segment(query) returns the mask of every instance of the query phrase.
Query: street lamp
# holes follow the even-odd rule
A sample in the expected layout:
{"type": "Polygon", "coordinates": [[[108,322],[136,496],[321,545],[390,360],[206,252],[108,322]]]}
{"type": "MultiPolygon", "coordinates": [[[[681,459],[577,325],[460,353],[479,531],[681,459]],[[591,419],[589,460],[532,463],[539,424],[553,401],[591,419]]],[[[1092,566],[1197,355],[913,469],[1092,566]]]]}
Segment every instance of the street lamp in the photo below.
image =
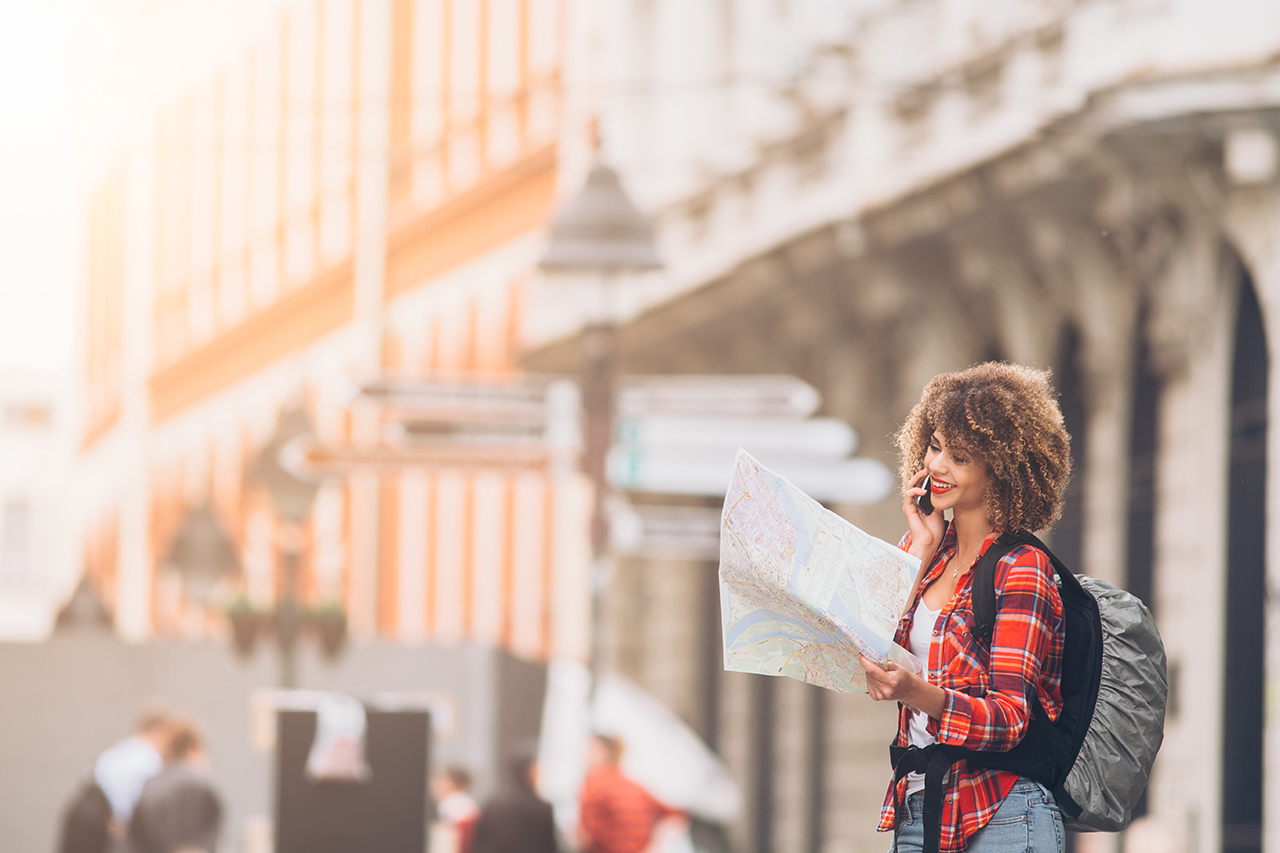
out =
{"type": "Polygon", "coordinates": [[[281,656],[281,686],[288,688],[296,687],[296,647],[303,620],[298,598],[299,559],[303,535],[301,528],[308,516],[320,487],[315,479],[301,475],[286,464],[292,447],[312,436],[314,431],[306,412],[298,406],[281,413],[274,433],[250,471],[250,476],[265,487],[284,525],[281,534],[284,570],[281,598],[272,619],[281,656]]]}
{"type": "Polygon", "coordinates": [[[58,635],[72,633],[111,633],[114,628],[114,620],[91,583],[87,578],[82,577],[72,595],[56,615],[53,632],[58,635]]]}
{"type": "Polygon", "coordinates": [[[613,309],[613,288],[622,275],[659,270],[664,266],[655,246],[652,225],[627,196],[615,171],[598,162],[591,170],[582,189],[559,212],[552,223],[548,248],[538,266],[548,276],[563,275],[596,279],[600,292],[594,313],[587,318],[582,340],[582,390],[585,420],[584,469],[594,488],[590,533],[592,552],[592,620],[591,671],[595,685],[599,674],[603,593],[610,574],[607,551],[608,523],[605,507],[606,457],[613,438],[613,408],[617,314],[613,309]]]}
{"type": "Polygon", "coordinates": [[[240,563],[236,548],[220,523],[210,503],[207,501],[187,514],[172,541],[164,562],[178,574],[188,595],[203,606],[208,603],[216,586],[225,579],[240,574],[240,563]]]}

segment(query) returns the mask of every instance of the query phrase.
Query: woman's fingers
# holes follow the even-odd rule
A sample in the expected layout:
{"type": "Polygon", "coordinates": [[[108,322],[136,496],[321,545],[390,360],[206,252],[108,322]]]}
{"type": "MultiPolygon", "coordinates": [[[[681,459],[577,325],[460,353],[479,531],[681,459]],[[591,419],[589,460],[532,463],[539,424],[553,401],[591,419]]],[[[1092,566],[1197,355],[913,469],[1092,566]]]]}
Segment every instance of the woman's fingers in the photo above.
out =
{"type": "MultiPolygon", "coordinates": [[[[861,654],[858,659],[865,672],[868,693],[873,699],[878,700],[892,699],[895,695],[899,674],[881,667],[861,654]]],[[[892,662],[887,662],[887,666],[893,667],[892,662]]]]}
{"type": "Polygon", "coordinates": [[[927,473],[927,469],[921,469],[908,481],[907,486],[904,490],[904,510],[908,515],[919,512],[915,504],[915,499],[919,496],[925,493],[922,484],[923,480],[927,473]]]}

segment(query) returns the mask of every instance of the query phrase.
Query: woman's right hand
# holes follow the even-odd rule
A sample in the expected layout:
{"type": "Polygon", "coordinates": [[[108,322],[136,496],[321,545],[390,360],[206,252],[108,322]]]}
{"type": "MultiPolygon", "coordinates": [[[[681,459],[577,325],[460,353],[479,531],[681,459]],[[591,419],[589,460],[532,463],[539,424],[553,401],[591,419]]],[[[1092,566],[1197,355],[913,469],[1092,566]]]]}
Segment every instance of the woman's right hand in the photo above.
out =
{"type": "Polygon", "coordinates": [[[926,565],[936,550],[945,530],[945,522],[942,511],[936,511],[926,516],[916,504],[916,499],[926,493],[923,482],[927,474],[927,469],[921,469],[911,479],[904,490],[903,510],[911,536],[911,543],[908,552],[920,559],[926,565]]]}

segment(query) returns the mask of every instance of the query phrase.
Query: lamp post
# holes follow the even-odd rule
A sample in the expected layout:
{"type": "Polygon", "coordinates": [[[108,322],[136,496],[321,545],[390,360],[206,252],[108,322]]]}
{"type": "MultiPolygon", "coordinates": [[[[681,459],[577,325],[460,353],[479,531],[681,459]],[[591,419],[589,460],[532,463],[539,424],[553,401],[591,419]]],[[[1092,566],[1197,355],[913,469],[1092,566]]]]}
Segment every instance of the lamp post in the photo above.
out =
{"type": "Polygon", "coordinates": [[[285,459],[292,444],[314,434],[311,422],[302,408],[292,408],[281,414],[274,434],[262,451],[250,472],[251,477],[265,486],[284,525],[281,534],[281,546],[283,554],[283,590],[274,617],[276,636],[281,658],[280,686],[287,688],[297,687],[296,648],[303,621],[298,596],[299,561],[303,535],[302,526],[309,514],[319,489],[319,483],[313,479],[301,476],[287,465],[285,459]]]}
{"type": "Polygon", "coordinates": [[[178,572],[188,596],[203,605],[208,603],[214,589],[223,579],[239,574],[240,563],[235,546],[220,523],[211,505],[207,501],[187,514],[172,541],[164,562],[178,572]]]}
{"type": "Polygon", "coordinates": [[[593,487],[590,535],[592,554],[592,639],[590,652],[593,687],[599,680],[604,592],[611,572],[607,550],[609,535],[605,506],[607,453],[612,441],[617,318],[614,289],[623,275],[658,270],[664,266],[654,244],[652,225],[628,198],[615,171],[598,162],[591,170],[582,189],[561,209],[551,225],[549,247],[539,263],[539,269],[549,276],[589,277],[595,280],[599,296],[583,330],[581,375],[585,423],[583,468],[593,487]]]}

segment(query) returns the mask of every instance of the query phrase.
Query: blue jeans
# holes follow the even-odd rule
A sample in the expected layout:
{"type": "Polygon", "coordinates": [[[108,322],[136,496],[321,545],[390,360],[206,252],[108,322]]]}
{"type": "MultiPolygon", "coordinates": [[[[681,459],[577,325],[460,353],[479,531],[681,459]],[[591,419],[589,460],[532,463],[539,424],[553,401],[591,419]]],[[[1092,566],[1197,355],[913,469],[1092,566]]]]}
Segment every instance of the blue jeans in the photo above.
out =
{"type": "MultiPolygon", "coordinates": [[[[1024,777],[1019,779],[987,824],[968,839],[966,853],[1065,853],[1065,835],[1061,813],[1051,794],[1036,782],[1024,777]]],[[[898,829],[895,844],[897,853],[916,853],[923,848],[923,793],[916,793],[907,798],[905,813],[898,829]]]]}

